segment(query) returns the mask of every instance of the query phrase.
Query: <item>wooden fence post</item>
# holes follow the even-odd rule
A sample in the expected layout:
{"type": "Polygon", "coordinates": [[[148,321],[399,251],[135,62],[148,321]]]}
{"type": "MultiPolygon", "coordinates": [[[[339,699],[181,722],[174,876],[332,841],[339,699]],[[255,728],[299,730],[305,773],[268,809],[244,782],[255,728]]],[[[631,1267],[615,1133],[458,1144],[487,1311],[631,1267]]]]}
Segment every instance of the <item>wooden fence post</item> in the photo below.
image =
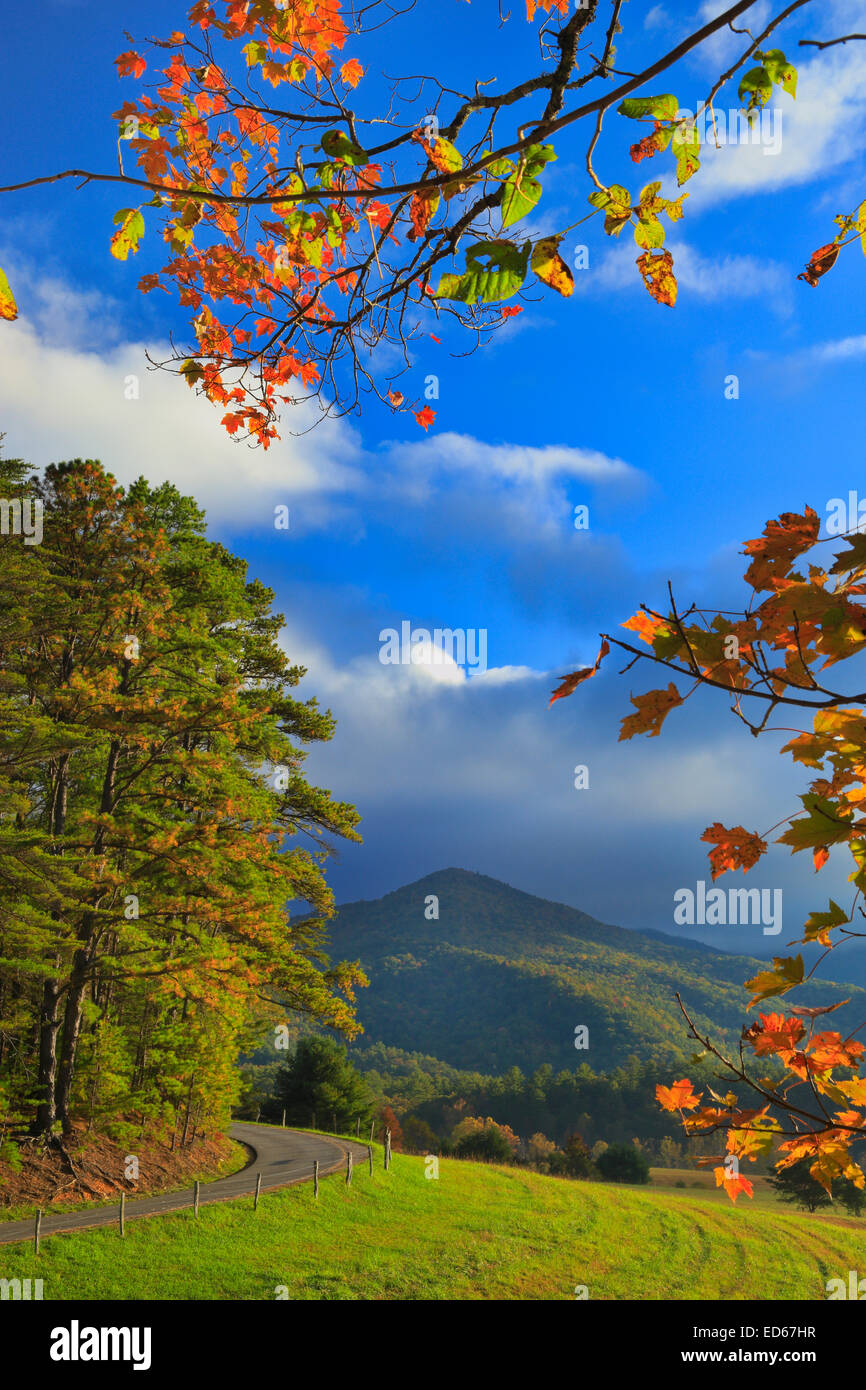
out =
{"type": "Polygon", "coordinates": [[[261,1188],[262,1176],[261,1172],[258,1172],[254,1200],[254,1210],[257,1209],[261,1188]]]}
{"type": "Polygon", "coordinates": [[[314,1197],[318,1199],[319,1191],[319,1159],[314,1159],[314,1197]]]}
{"type": "Polygon", "coordinates": [[[285,1127],[286,1119],[286,1109],[283,1109],[282,1116],[282,1127],[285,1127]]]}
{"type": "Polygon", "coordinates": [[[197,1179],[194,1184],[194,1215],[197,1220],[199,1217],[199,1205],[200,1183],[197,1179]]]}
{"type": "Polygon", "coordinates": [[[356,1126],[356,1138],[360,1138],[360,1122],[361,1124],[360,1116],[358,1116],[356,1126]]]}
{"type": "Polygon", "coordinates": [[[386,1171],[389,1170],[391,1157],[391,1131],[389,1127],[385,1133],[384,1160],[384,1166],[386,1171]]]}
{"type": "Polygon", "coordinates": [[[371,1122],[370,1131],[370,1143],[372,1144],[374,1138],[375,1120],[371,1122]]]}
{"type": "Polygon", "coordinates": [[[373,1152],[372,1145],[368,1145],[369,1169],[369,1174],[372,1178],[373,1172],[373,1152]]]}
{"type": "Polygon", "coordinates": [[[40,1254],[40,1242],[41,1224],[43,1212],[40,1208],[36,1214],[35,1221],[34,1242],[36,1255],[40,1254]]]}
{"type": "Polygon", "coordinates": [[[347,1153],[346,1184],[347,1187],[351,1185],[353,1170],[353,1155],[351,1149],[347,1153]]]}
{"type": "Polygon", "coordinates": [[[120,1197],[120,1211],[119,1215],[120,1231],[121,1237],[125,1236],[125,1206],[126,1194],[122,1190],[120,1197]]]}

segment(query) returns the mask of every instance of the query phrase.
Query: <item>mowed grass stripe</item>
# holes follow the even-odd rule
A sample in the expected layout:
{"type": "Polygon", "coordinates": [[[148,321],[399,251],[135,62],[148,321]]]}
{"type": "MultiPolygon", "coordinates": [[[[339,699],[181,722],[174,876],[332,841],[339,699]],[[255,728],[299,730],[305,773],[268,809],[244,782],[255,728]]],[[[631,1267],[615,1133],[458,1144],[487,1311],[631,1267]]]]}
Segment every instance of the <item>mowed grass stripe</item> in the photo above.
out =
{"type": "Polygon", "coordinates": [[[255,1213],[250,1198],[204,1207],[197,1223],[190,1210],[131,1223],[123,1240],[115,1227],[46,1239],[38,1261],[29,1246],[0,1247],[0,1278],[43,1278],[45,1299],[273,1300],[282,1285],[292,1300],[574,1299],[576,1286],[586,1285],[591,1299],[824,1299],[826,1280],[866,1264],[860,1231],[773,1210],[723,1207],[713,1197],[559,1180],[508,1168],[441,1160],[438,1179],[426,1180],[424,1159],[396,1154],[391,1172],[384,1174],[379,1146],[373,1178],[359,1165],[349,1189],[338,1175],[322,1181],[318,1203],[309,1184],[264,1194],[255,1213]]]}

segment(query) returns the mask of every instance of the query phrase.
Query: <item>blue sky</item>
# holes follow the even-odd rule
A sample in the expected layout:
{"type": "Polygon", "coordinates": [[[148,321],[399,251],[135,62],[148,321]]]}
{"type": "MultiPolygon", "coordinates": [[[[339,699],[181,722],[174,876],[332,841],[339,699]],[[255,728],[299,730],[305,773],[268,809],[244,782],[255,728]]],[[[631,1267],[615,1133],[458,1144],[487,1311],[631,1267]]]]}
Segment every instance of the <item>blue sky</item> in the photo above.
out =
{"type": "MultiPolygon", "coordinates": [[[[795,279],[813,249],[831,239],[833,217],[863,200],[866,46],[798,51],[796,39],[850,32],[861,5],[827,0],[777,39],[801,69],[798,102],[778,95],[782,140],[777,154],[739,145],[709,153],[670,241],[680,277],[677,308],[654,305],[638,281],[634,246],[605,238],[596,219],[564,245],[590,247],[571,300],[545,295],[472,358],[454,331],[420,342],[405,389],[419,391],[428,373],[439,377],[436,424],[428,436],[382,407],[294,438],[289,434],[267,454],[228,441],[215,411],[144,361],[184,325],[165,297],[137,293],[137,278],[160,264],[156,235],[125,265],[108,257],[112,213],[127,200],[121,190],[54,185],[0,201],[0,259],[15,287],[22,317],[0,334],[0,423],[7,451],[41,464],[78,455],[98,457],[122,479],[170,477],[207,507],[213,533],[250,560],[251,571],[276,588],[288,651],[310,669],[304,685],[338,716],[336,740],[309,757],[313,777],[361,809],[365,846],[345,848],[330,873],[339,900],[375,896],[447,864],[473,868],[627,926],[673,930],[673,891],[708,876],[701,831],[715,819],[764,831],[795,808],[800,778],[777,754],[773,736],[758,743],[711,697],[672,717],[661,739],[616,744],[629,693],[654,685],[650,669],[620,678],[616,662],[572,700],[546,708],[556,675],[595,658],[599,632],[627,618],[642,600],[661,604],[669,577],[679,596],[731,608],[747,602],[738,543],[760,532],[767,517],[866,488],[862,456],[864,262],[855,246],[817,290],[795,279]],[[487,630],[489,671],[468,680],[459,670],[382,666],[378,633],[406,619],[415,626],[487,630]],[[273,530],[275,504],[291,507],[290,531],[273,530]],[[574,530],[573,508],[589,505],[590,529],[574,530]],[[589,766],[590,789],[574,790],[575,765],[589,766]],[[124,381],[140,374],[140,399],[124,400],[124,381]],[[739,376],[739,399],[725,400],[725,377],[739,376]]],[[[16,9],[4,19],[3,183],[75,165],[104,171],[116,167],[116,127],[109,118],[127,92],[111,60],[135,38],[183,26],[184,6],[44,2],[35,16],[16,9]]],[[[457,88],[495,75],[502,84],[536,70],[537,43],[518,3],[501,30],[488,0],[421,0],[414,12],[377,42],[346,49],[367,64],[373,100],[386,73],[436,70],[457,88]]],[[[781,939],[763,940],[759,928],[696,928],[694,935],[724,948],[767,951],[794,934],[805,913],[844,888],[844,865],[820,877],[780,847],[751,874],[745,886],[784,888],[786,929],[781,939]]],[[[723,5],[629,3],[618,65],[636,71],[723,5]]],[[[585,126],[562,137],[532,224],[541,233],[573,222],[586,211],[585,126]]],[[[663,172],[628,160],[634,125],[611,114],[595,160],[604,179],[639,187],[663,172]]],[[[689,58],[657,85],[693,109],[736,48],[720,37],[709,56],[689,58]]]]}

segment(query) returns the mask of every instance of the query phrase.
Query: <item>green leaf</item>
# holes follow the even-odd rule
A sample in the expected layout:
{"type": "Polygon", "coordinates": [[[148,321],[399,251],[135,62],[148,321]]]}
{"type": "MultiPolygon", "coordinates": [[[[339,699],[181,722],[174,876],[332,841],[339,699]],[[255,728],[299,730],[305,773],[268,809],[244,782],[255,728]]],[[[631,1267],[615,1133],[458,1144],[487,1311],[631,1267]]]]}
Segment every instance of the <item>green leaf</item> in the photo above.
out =
{"type": "Polygon", "coordinates": [[[738,97],[741,103],[746,103],[747,96],[746,112],[750,113],[763,107],[772,95],[773,82],[766,69],[761,66],[752,69],[743,76],[738,89],[738,97]]]}
{"type": "Polygon", "coordinates": [[[179,369],[179,374],[183,375],[187,382],[188,386],[193,387],[204,378],[204,371],[201,363],[193,359],[187,359],[179,369]]]}
{"type": "Polygon", "coordinates": [[[490,241],[478,242],[466,250],[466,268],[462,275],[446,274],[442,276],[436,293],[437,297],[456,300],[466,303],[494,303],[510,298],[521,286],[525,280],[530,247],[527,242],[522,249],[509,241],[490,241]]]}
{"type": "Polygon", "coordinates": [[[796,98],[797,82],[797,71],[788,61],[782,50],[774,49],[759,55],[763,61],[764,67],[771,81],[796,98]]]}
{"type": "Polygon", "coordinates": [[[330,246],[335,249],[341,245],[344,238],[344,234],[342,222],[340,217],[333,205],[328,205],[326,212],[328,223],[328,227],[326,238],[330,246]]]}
{"type": "Polygon", "coordinates": [[[671,120],[675,118],[679,107],[677,97],[671,93],[665,95],[642,98],[627,98],[623,100],[617,109],[619,113],[631,119],[641,119],[650,117],[661,120],[671,120]]]}
{"type": "Polygon", "coordinates": [[[604,230],[609,235],[617,236],[631,216],[631,194],[623,185],[613,184],[606,190],[596,190],[587,198],[592,205],[606,212],[604,230]]]}
{"type": "Polygon", "coordinates": [[[819,848],[846,841],[850,838],[854,823],[850,817],[840,815],[840,805],[812,793],[806,793],[800,797],[807,814],[806,818],[793,820],[786,831],[778,838],[777,842],[791,845],[793,853],[809,848],[819,848]]]}
{"type": "Polygon", "coordinates": [[[678,129],[674,137],[672,146],[677,163],[677,180],[679,187],[689,180],[700,167],[699,153],[701,146],[700,135],[696,126],[692,124],[686,124],[678,129]]]}
{"type": "Polygon", "coordinates": [[[252,41],[244,46],[242,50],[246,58],[247,66],[251,68],[267,61],[270,56],[268,48],[265,43],[258,41],[252,41]]]}
{"type": "Polygon", "coordinates": [[[655,249],[664,246],[665,236],[664,229],[660,221],[655,216],[647,218],[640,217],[635,225],[634,234],[636,244],[644,250],[655,249]]]}
{"type": "Polygon", "coordinates": [[[325,133],[322,138],[320,147],[330,159],[338,159],[347,165],[354,166],[368,163],[368,155],[357,143],[353,141],[343,131],[333,130],[325,133]]]}
{"type": "Polygon", "coordinates": [[[834,900],[830,899],[830,910],[826,912],[813,911],[806,922],[804,930],[804,940],[814,940],[824,933],[836,927],[848,923],[850,919],[834,900]]]}
{"type": "MultiPolygon", "coordinates": [[[[505,156],[486,165],[486,172],[496,178],[503,179],[507,179],[514,171],[516,166],[512,160],[505,156]]],[[[483,159],[484,153],[479,157],[483,159]]]]}
{"type": "Polygon", "coordinates": [[[323,238],[306,239],[303,244],[303,248],[310,263],[317,268],[321,268],[323,261],[323,238]]]}
{"type": "Polygon", "coordinates": [[[145,231],[144,219],[140,211],[136,209],[122,209],[114,215],[113,222],[119,229],[113,236],[110,249],[112,255],[117,259],[125,261],[130,253],[137,252],[139,242],[145,231]]]}
{"type": "Polygon", "coordinates": [[[802,983],[805,971],[802,955],[794,957],[773,959],[773,970],[760,971],[753,979],[746,982],[746,987],[756,992],[749,1002],[749,1007],[768,998],[783,994],[792,988],[802,983]]]}
{"type": "Polygon", "coordinates": [[[511,226],[529,213],[541,198],[542,186],[536,176],[548,162],[557,159],[553,147],[548,145],[532,145],[526,150],[522,159],[504,187],[501,200],[502,222],[503,227],[511,226]]]}

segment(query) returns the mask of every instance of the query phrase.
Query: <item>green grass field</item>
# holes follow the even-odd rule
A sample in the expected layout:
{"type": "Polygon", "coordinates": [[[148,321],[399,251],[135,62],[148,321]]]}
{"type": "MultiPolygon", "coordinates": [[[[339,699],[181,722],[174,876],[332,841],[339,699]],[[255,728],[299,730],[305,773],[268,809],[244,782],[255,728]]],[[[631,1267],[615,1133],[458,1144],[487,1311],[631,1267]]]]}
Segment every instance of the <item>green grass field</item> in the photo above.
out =
{"type": "Polygon", "coordinates": [[[203,1208],[198,1223],[190,1211],[129,1223],[125,1239],[114,1228],[45,1239],[38,1260],[29,1246],[0,1247],[0,1278],[43,1278],[45,1299],[273,1300],[284,1285],[290,1299],[574,1299],[576,1286],[585,1285],[593,1299],[824,1299],[826,1279],[866,1266],[862,1229],[823,1218],[819,1221],[784,1210],[722,1204],[709,1194],[564,1181],[515,1169],[442,1160],[438,1180],[426,1180],[424,1159],[397,1154],[387,1175],[378,1148],[373,1178],[361,1164],[349,1190],[339,1176],[324,1179],[317,1203],[308,1184],[264,1195],[255,1214],[251,1198],[203,1208]]]}

